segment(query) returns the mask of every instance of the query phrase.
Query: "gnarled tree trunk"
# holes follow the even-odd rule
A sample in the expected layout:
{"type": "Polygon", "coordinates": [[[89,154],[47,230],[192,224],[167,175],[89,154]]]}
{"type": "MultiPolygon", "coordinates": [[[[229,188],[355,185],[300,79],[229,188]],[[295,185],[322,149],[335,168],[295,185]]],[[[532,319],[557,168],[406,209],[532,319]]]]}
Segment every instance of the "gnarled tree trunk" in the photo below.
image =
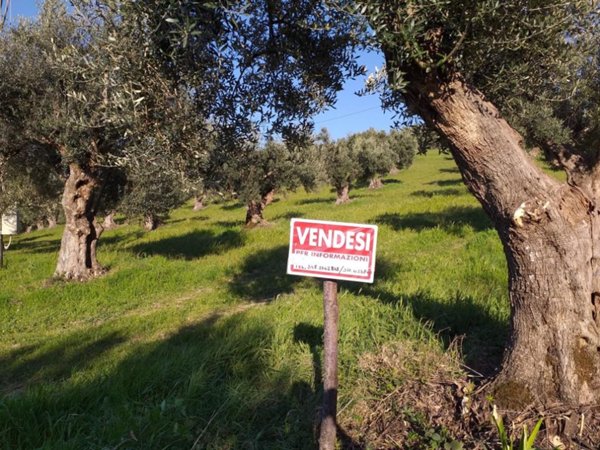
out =
{"type": "Polygon", "coordinates": [[[349,193],[349,187],[350,186],[346,185],[345,186],[339,187],[336,188],[336,192],[337,196],[335,204],[338,205],[350,202],[349,193]]]}
{"type": "Polygon", "coordinates": [[[376,177],[369,180],[369,189],[378,189],[382,187],[383,187],[383,183],[381,179],[377,177],[376,177]]]}
{"type": "Polygon", "coordinates": [[[110,211],[104,218],[102,225],[103,229],[105,230],[109,230],[117,228],[118,226],[114,219],[116,212],[114,211],[110,211]]]}
{"type": "Polygon", "coordinates": [[[269,190],[262,198],[262,202],[265,206],[265,207],[271,204],[274,200],[275,190],[269,190]]]}
{"type": "Polygon", "coordinates": [[[247,205],[247,211],[246,215],[245,224],[248,227],[261,226],[259,225],[267,224],[263,216],[263,212],[265,205],[260,201],[249,201],[247,205]]]}
{"type": "Polygon", "coordinates": [[[247,211],[245,224],[247,227],[264,226],[270,224],[264,219],[263,212],[265,207],[273,202],[274,194],[274,190],[270,190],[263,194],[260,201],[256,201],[252,200],[248,202],[247,207],[247,211]]]}
{"type": "Polygon", "coordinates": [[[51,214],[47,217],[48,227],[49,229],[55,228],[57,225],[58,220],[57,219],[56,215],[52,214],[51,214]]]}
{"type": "Polygon", "coordinates": [[[143,227],[146,231],[152,231],[158,228],[158,227],[160,223],[159,219],[155,214],[149,213],[144,216],[143,227]]]}
{"type": "Polygon", "coordinates": [[[55,276],[69,280],[78,280],[82,281],[99,275],[105,272],[104,268],[98,263],[96,256],[96,248],[97,242],[103,230],[96,220],[96,206],[100,182],[94,170],[72,163],[69,167],[69,176],[65,184],[62,200],[62,204],[65,215],[65,226],[61,242],[55,276]]]}
{"type": "Polygon", "coordinates": [[[544,174],[528,157],[522,147],[522,138],[501,118],[497,109],[478,92],[457,79],[442,82],[421,76],[412,78],[406,101],[450,141],[452,154],[469,189],[481,203],[495,225],[503,245],[509,267],[509,293],[511,308],[511,334],[501,370],[494,384],[494,397],[500,405],[521,408],[532,401],[547,405],[558,402],[571,406],[598,403],[600,399],[600,274],[598,266],[600,255],[600,227],[597,203],[599,196],[597,168],[569,183],[562,183],[544,174]]]}
{"type": "Polygon", "coordinates": [[[206,199],[206,195],[201,195],[197,196],[194,198],[194,202],[193,211],[199,211],[205,208],[206,207],[204,203],[206,199]]]}

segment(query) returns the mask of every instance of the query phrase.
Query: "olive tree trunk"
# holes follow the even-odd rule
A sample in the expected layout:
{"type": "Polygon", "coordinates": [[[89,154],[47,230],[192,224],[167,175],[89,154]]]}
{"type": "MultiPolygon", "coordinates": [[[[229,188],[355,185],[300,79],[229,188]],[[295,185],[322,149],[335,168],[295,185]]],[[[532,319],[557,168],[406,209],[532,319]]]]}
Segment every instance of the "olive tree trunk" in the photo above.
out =
{"type": "Polygon", "coordinates": [[[252,200],[248,202],[247,207],[247,211],[245,223],[247,227],[263,226],[268,225],[268,222],[264,219],[263,212],[266,206],[272,203],[274,198],[274,190],[271,190],[266,193],[262,195],[261,200],[259,201],[252,200]]]}
{"type": "Polygon", "coordinates": [[[56,227],[58,223],[58,220],[55,214],[51,214],[47,217],[48,227],[48,228],[52,229],[56,227]]]}
{"type": "Polygon", "coordinates": [[[65,225],[55,273],[55,277],[71,280],[83,281],[97,276],[105,272],[104,268],[98,262],[96,256],[96,246],[103,229],[96,221],[96,207],[98,192],[101,186],[97,174],[93,171],[74,163],[69,165],[69,175],[65,184],[62,201],[65,217],[65,225]]]}
{"type": "Polygon", "coordinates": [[[383,187],[383,183],[381,179],[377,177],[376,177],[369,179],[369,189],[378,189],[383,187]]]}
{"type": "Polygon", "coordinates": [[[152,231],[158,228],[158,227],[160,223],[159,219],[155,214],[149,213],[144,216],[143,221],[143,226],[144,230],[148,231],[152,231]]]}
{"type": "Polygon", "coordinates": [[[456,79],[444,83],[424,77],[414,77],[407,94],[407,102],[421,114],[428,124],[437,128],[450,142],[452,154],[467,186],[479,201],[493,222],[502,242],[508,264],[511,332],[501,370],[494,384],[494,398],[501,405],[521,408],[532,402],[549,405],[557,402],[574,406],[600,402],[600,251],[600,225],[598,209],[600,170],[596,167],[564,184],[543,173],[523,151],[521,136],[502,119],[497,109],[478,92],[456,79]]]}
{"type": "Polygon", "coordinates": [[[110,211],[104,218],[102,225],[103,229],[106,230],[111,230],[117,228],[118,226],[114,219],[116,212],[114,211],[110,211]]]}
{"type": "Polygon", "coordinates": [[[350,186],[346,185],[345,186],[339,187],[336,188],[336,193],[337,195],[335,204],[338,205],[350,202],[349,191],[349,187],[350,186]]]}
{"type": "Polygon", "coordinates": [[[204,195],[199,195],[201,196],[197,196],[194,198],[194,202],[193,211],[199,211],[205,208],[205,206],[204,202],[206,198],[206,196],[204,195]]]}

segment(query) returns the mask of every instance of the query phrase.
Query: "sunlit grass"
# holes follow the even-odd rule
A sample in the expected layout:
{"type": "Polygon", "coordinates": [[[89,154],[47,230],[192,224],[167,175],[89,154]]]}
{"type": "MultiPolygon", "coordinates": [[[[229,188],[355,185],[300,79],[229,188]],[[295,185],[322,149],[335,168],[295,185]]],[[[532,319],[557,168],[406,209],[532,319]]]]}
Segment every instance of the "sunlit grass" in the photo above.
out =
{"type": "Polygon", "coordinates": [[[246,230],[242,227],[245,211],[241,204],[212,205],[197,213],[188,206],[175,211],[160,229],[146,234],[134,223],[102,235],[98,259],[111,270],[103,278],[83,284],[50,282],[62,230],[47,230],[18,236],[6,256],[8,268],[0,272],[0,449],[167,449],[291,449],[314,448],[314,423],[319,403],[322,314],[320,281],[284,275],[290,219],[295,217],[379,224],[376,282],[372,285],[340,283],[340,412],[341,423],[361,394],[357,367],[362,355],[392,341],[415,341],[440,349],[462,334],[465,363],[476,367],[494,364],[500,354],[507,327],[506,266],[498,236],[474,199],[468,194],[452,161],[443,155],[418,156],[413,167],[389,178],[381,190],[353,189],[351,204],[333,206],[334,195],[326,187],[318,192],[281,195],[264,211],[270,227],[246,230]]]}

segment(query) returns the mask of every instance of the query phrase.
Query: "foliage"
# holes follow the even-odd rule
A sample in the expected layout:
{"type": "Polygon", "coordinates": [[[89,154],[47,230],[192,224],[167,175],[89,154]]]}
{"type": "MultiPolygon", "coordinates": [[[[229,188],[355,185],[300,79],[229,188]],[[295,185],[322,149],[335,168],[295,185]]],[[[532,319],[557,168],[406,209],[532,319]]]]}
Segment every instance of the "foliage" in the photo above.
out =
{"type": "Polygon", "coordinates": [[[59,214],[60,206],[60,199],[63,183],[60,167],[55,170],[47,170],[52,163],[44,153],[36,157],[31,156],[37,150],[27,147],[23,152],[9,155],[0,156],[0,211],[4,211],[13,205],[17,205],[22,225],[26,227],[48,220],[56,220],[59,214]]]}
{"type": "Polygon", "coordinates": [[[397,169],[404,169],[411,166],[415,155],[419,152],[419,144],[414,131],[414,127],[405,127],[399,130],[391,130],[387,138],[392,151],[393,151],[396,156],[394,164],[397,169]]]}
{"type": "Polygon", "coordinates": [[[397,159],[397,155],[391,147],[388,137],[384,131],[379,131],[370,129],[364,132],[352,134],[348,139],[347,143],[350,154],[354,154],[358,165],[360,169],[359,178],[362,181],[369,181],[387,174],[394,168],[397,159]]]}
{"type": "Polygon", "coordinates": [[[376,34],[375,39],[386,55],[388,79],[385,101],[388,106],[414,114],[419,111],[405,110],[406,88],[421,72],[445,80],[459,78],[481,90],[525,136],[530,145],[542,147],[565,165],[568,159],[575,157],[571,162],[584,168],[597,159],[595,142],[599,139],[598,104],[599,57],[598,29],[600,25],[597,1],[561,1],[549,3],[539,0],[498,2],[494,0],[457,2],[434,0],[414,0],[403,2],[384,0],[367,0],[359,2],[354,11],[366,16],[376,34]]]}
{"type": "Polygon", "coordinates": [[[393,130],[389,133],[372,129],[354,134],[333,143],[327,133],[323,131],[317,136],[316,141],[317,150],[323,154],[324,169],[330,184],[338,191],[351,185],[356,181],[370,181],[386,175],[394,168],[402,169],[410,166],[417,151],[417,142],[412,132],[408,127],[400,130],[393,130]]]}
{"type": "Polygon", "coordinates": [[[424,154],[428,151],[436,149],[440,152],[445,153],[449,153],[449,148],[446,140],[437,132],[424,124],[420,124],[412,127],[413,134],[417,141],[418,153],[424,154]]]}
{"type": "Polygon", "coordinates": [[[310,191],[316,187],[317,175],[315,168],[315,156],[312,146],[300,147],[291,144],[270,140],[262,147],[255,148],[247,152],[243,160],[238,156],[239,166],[232,166],[228,178],[233,189],[244,202],[255,201],[261,201],[266,195],[275,191],[293,191],[300,187],[310,191]]]}
{"type": "Polygon", "coordinates": [[[4,27],[5,23],[9,13],[10,4],[10,0],[0,0],[0,32],[4,27]]]}
{"type": "Polygon", "coordinates": [[[335,143],[330,142],[326,142],[318,146],[319,151],[324,153],[323,158],[325,162],[325,170],[330,184],[338,191],[351,185],[360,174],[360,168],[353,147],[351,146],[348,138],[338,139],[335,143]]]}
{"type": "Polygon", "coordinates": [[[519,443],[515,445],[512,439],[509,437],[501,416],[497,411],[496,405],[494,405],[492,415],[493,422],[497,430],[500,440],[502,450],[535,450],[534,444],[538,433],[543,422],[543,418],[539,419],[529,435],[526,427],[524,425],[522,437],[519,443]]]}
{"type": "Polygon", "coordinates": [[[129,197],[120,205],[132,216],[154,209],[153,216],[158,216],[180,203],[182,179],[190,162],[204,158],[209,149],[205,144],[210,130],[204,117],[197,115],[188,91],[164,75],[160,62],[151,58],[152,43],[136,18],[126,14],[113,3],[75,1],[69,11],[61,0],[48,0],[43,3],[40,17],[35,21],[23,21],[16,26],[5,30],[0,37],[0,56],[4,63],[0,69],[0,157],[4,166],[12,165],[13,186],[22,186],[20,198],[16,198],[17,190],[3,188],[0,196],[12,203],[17,202],[31,218],[55,212],[60,186],[78,166],[92,178],[94,191],[87,201],[86,216],[92,222],[96,214],[114,212],[126,191],[129,197]]]}
{"type": "Polygon", "coordinates": [[[140,219],[149,218],[164,220],[169,211],[181,205],[186,199],[182,180],[168,171],[163,170],[158,167],[141,165],[134,171],[130,172],[122,199],[117,210],[126,216],[140,219]]]}
{"type": "Polygon", "coordinates": [[[320,1],[308,0],[275,3],[268,1],[254,1],[194,2],[179,0],[152,0],[144,2],[135,2],[125,7],[143,23],[147,23],[156,50],[155,56],[164,61],[163,68],[193,91],[197,109],[205,117],[211,117],[214,126],[227,136],[230,150],[240,145],[240,141],[256,139],[257,131],[260,126],[280,135],[287,141],[305,138],[310,129],[308,118],[335,101],[336,92],[341,89],[344,79],[359,72],[352,50],[359,45],[359,30],[350,22],[344,22],[345,13],[330,9],[320,1]]]}

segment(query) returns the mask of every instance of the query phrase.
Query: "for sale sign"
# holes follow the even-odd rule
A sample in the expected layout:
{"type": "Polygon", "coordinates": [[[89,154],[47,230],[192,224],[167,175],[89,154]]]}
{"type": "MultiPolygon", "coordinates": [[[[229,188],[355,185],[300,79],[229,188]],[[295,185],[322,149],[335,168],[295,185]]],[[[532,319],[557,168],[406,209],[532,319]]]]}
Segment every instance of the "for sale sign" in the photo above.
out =
{"type": "Polygon", "coordinates": [[[291,224],[290,241],[287,270],[287,274],[341,280],[345,280],[372,283],[374,278],[375,262],[375,254],[377,239],[377,226],[370,225],[323,221],[299,219],[292,219],[291,224]]]}

